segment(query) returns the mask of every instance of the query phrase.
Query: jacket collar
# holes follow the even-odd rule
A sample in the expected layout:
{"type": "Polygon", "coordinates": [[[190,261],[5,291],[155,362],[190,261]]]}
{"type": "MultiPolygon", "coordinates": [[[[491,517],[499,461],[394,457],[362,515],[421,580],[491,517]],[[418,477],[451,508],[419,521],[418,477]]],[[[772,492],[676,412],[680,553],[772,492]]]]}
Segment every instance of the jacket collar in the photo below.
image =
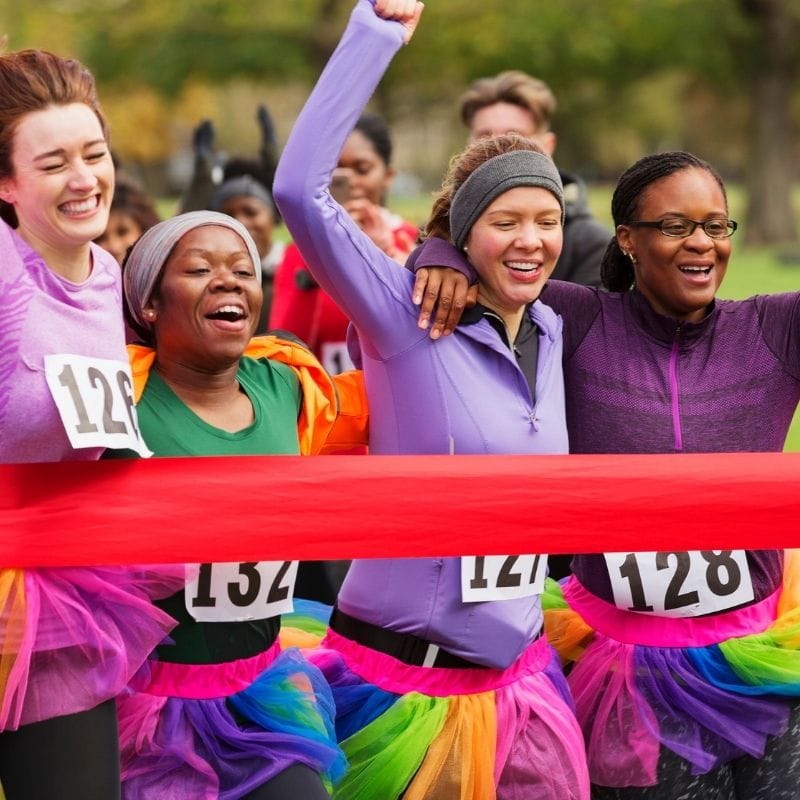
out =
{"type": "Polygon", "coordinates": [[[671,345],[679,334],[682,345],[690,345],[702,338],[713,324],[719,312],[718,304],[714,301],[708,306],[706,316],[698,322],[694,323],[680,320],[676,318],[659,314],[653,309],[649,302],[639,290],[634,288],[626,294],[625,300],[636,323],[649,336],[667,345],[671,345]]]}

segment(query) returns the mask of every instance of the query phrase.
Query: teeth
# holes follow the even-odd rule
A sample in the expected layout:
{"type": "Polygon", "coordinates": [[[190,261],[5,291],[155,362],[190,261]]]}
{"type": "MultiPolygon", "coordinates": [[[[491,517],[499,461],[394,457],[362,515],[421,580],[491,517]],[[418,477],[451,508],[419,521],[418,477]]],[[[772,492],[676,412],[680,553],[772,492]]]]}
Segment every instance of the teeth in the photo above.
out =
{"type": "Polygon", "coordinates": [[[80,201],[74,201],[62,204],[61,209],[67,213],[84,213],[93,210],[97,205],[97,197],[93,197],[88,199],[80,201]]]}
{"type": "Polygon", "coordinates": [[[700,273],[709,274],[711,267],[690,267],[680,267],[681,271],[685,272],[696,273],[700,273]]]}
{"type": "Polygon", "coordinates": [[[507,265],[510,269],[513,269],[517,271],[524,271],[528,272],[533,271],[537,269],[539,265],[535,264],[531,264],[527,262],[508,262],[507,265]]]}
{"type": "Polygon", "coordinates": [[[216,318],[235,319],[241,319],[245,317],[245,312],[241,307],[233,305],[227,305],[219,308],[210,313],[208,317],[216,318]]]}

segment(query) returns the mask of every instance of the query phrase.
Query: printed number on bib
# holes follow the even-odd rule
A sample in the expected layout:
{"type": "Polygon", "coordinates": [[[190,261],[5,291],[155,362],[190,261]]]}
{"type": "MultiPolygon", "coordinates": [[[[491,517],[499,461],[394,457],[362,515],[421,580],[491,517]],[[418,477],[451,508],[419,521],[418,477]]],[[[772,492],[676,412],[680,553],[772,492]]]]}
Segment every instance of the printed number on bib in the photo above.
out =
{"type": "Polygon", "coordinates": [[[463,602],[474,602],[518,599],[543,593],[547,567],[547,555],[520,555],[518,556],[461,556],[461,585],[463,602]]]}
{"type": "Polygon", "coordinates": [[[192,566],[191,571],[195,577],[187,582],[185,589],[185,603],[190,616],[201,622],[225,622],[257,620],[273,617],[293,611],[293,596],[298,566],[298,561],[270,561],[266,562],[222,563],[205,563],[199,565],[199,572],[192,566]]]}
{"type": "Polygon", "coordinates": [[[99,447],[117,449],[132,449],[145,458],[152,455],[140,435],[135,406],[129,365],[125,362],[74,355],[45,355],[44,362],[46,379],[72,448],[99,447]]]}
{"type": "Polygon", "coordinates": [[[350,358],[346,342],[328,342],[322,344],[322,356],[321,361],[326,371],[332,375],[340,374],[346,371],[354,369],[354,366],[350,358]]]}
{"type": "Polygon", "coordinates": [[[705,551],[604,553],[611,582],[615,605],[622,609],[665,616],[690,617],[714,613],[741,605],[754,599],[754,591],[745,552],[741,550],[703,550],[705,551]]]}

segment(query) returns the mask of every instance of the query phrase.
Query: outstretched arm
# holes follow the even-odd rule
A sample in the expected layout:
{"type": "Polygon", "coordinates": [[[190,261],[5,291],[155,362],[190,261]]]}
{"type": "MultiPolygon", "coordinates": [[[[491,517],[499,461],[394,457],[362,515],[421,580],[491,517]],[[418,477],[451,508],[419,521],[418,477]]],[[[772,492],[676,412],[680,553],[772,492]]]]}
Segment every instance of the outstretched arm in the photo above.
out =
{"type": "Polygon", "coordinates": [[[368,0],[359,0],[341,41],[296,122],[285,147],[276,174],[274,193],[286,224],[317,282],[358,327],[363,339],[381,357],[389,357],[399,343],[408,348],[409,331],[416,330],[416,310],[410,301],[412,277],[395,263],[369,239],[330,194],[329,183],[343,145],[393,57],[413,31],[422,6],[414,0],[376,0],[375,6],[368,0]]]}

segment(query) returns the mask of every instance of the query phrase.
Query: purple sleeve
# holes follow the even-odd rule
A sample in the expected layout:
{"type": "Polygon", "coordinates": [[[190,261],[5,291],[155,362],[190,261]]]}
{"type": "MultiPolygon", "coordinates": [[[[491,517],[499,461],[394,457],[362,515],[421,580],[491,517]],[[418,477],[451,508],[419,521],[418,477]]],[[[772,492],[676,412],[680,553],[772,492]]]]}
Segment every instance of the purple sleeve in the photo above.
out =
{"type": "Polygon", "coordinates": [[[447,267],[456,270],[465,275],[471,284],[477,282],[477,274],[472,266],[455,246],[444,240],[436,237],[430,237],[423,242],[410,254],[406,265],[413,273],[422,268],[439,267],[447,267]]]}
{"type": "Polygon", "coordinates": [[[761,296],[755,298],[762,335],[769,349],[795,379],[800,380],[800,293],[793,292],[761,296]]]}
{"type": "Polygon", "coordinates": [[[330,177],[346,140],[393,57],[403,44],[404,29],[399,23],[380,19],[368,0],[359,0],[343,36],[299,116],[283,151],[275,178],[274,195],[284,220],[316,281],[358,328],[362,344],[379,358],[385,359],[427,334],[415,325],[418,311],[411,301],[412,276],[388,257],[363,233],[329,192],[330,177]]]}

